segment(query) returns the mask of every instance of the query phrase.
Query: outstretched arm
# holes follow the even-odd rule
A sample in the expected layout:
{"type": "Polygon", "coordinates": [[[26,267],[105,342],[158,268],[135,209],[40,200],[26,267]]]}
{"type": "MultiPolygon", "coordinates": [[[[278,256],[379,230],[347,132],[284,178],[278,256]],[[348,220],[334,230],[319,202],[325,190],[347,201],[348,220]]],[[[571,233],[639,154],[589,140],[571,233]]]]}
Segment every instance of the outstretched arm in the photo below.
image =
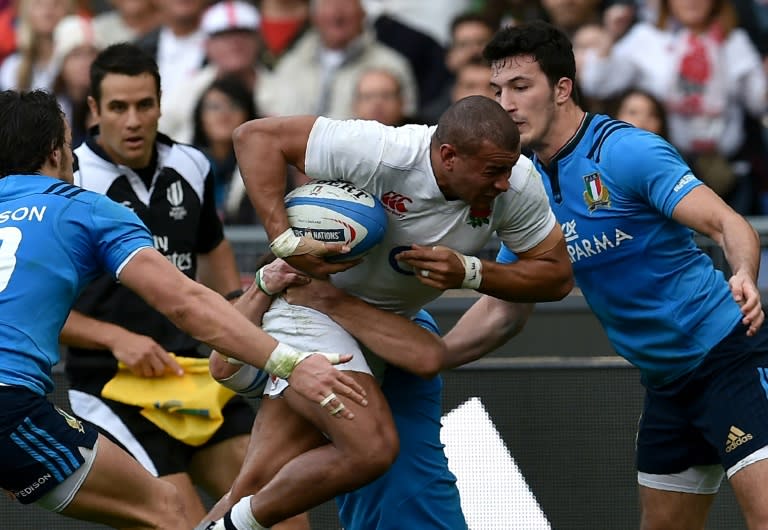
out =
{"type": "MultiPolygon", "coordinates": [[[[183,275],[158,252],[150,247],[139,251],[125,266],[120,273],[119,279],[125,286],[134,291],[183,330],[228,356],[264,369],[268,372],[290,380],[292,387],[306,398],[319,402],[331,392],[353,399],[361,404],[365,403],[363,389],[344,373],[333,368],[328,357],[307,352],[299,352],[288,346],[278,342],[252,323],[220,295],[183,275]]],[[[331,362],[343,362],[350,359],[349,355],[330,354],[331,362]]]]}
{"type": "Polygon", "coordinates": [[[313,279],[309,285],[288,289],[285,294],[286,300],[292,304],[310,307],[327,315],[378,356],[390,363],[422,377],[432,377],[441,371],[446,353],[445,345],[439,337],[404,317],[375,307],[354,296],[350,295],[326,281],[313,279]]]}
{"type": "Polygon", "coordinates": [[[522,330],[534,308],[534,304],[524,303],[514,303],[483,295],[469,308],[456,324],[443,338],[446,345],[446,356],[444,362],[444,368],[453,368],[476,360],[507,342],[522,330]]]}

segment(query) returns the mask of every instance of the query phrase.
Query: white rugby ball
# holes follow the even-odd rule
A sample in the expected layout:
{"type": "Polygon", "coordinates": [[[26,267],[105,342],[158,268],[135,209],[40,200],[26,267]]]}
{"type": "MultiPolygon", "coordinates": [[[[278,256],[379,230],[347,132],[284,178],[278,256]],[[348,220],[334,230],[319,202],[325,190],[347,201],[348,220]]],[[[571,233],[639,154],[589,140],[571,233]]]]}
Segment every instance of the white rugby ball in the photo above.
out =
{"type": "Polygon", "coordinates": [[[308,235],[319,241],[346,244],[352,249],[348,254],[327,257],[327,261],[345,261],[361,257],[369,251],[382,240],[386,232],[388,220],[386,211],[378,199],[370,193],[355,186],[347,181],[335,180],[317,180],[296,188],[284,198],[289,222],[296,236],[308,235]]]}

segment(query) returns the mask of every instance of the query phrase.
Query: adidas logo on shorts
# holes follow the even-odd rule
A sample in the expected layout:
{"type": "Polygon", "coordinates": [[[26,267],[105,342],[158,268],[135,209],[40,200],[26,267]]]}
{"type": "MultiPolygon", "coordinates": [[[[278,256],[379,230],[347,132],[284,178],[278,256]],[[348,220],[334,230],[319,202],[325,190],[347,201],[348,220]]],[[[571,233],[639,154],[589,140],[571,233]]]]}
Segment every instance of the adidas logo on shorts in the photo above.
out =
{"type": "Polygon", "coordinates": [[[749,434],[734,426],[730,426],[725,448],[726,453],[729,453],[737,448],[741,445],[753,439],[753,435],[749,434]]]}

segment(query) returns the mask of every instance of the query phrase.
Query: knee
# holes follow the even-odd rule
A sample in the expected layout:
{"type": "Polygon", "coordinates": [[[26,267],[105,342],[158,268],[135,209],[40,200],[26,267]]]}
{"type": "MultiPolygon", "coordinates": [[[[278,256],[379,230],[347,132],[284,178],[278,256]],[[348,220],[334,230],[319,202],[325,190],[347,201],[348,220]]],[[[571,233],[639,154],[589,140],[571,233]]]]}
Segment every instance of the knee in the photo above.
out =
{"type": "Polygon", "coordinates": [[[230,490],[227,495],[235,501],[232,504],[241,498],[258,493],[272,477],[264,474],[261,468],[254,468],[251,466],[244,466],[241,470],[237,477],[232,484],[230,490]]]}
{"type": "Polygon", "coordinates": [[[399,440],[395,431],[391,433],[382,433],[377,436],[369,437],[356,447],[353,454],[346,456],[349,467],[364,485],[384,474],[394,462],[399,452],[399,440]]]}
{"type": "Polygon", "coordinates": [[[153,528],[160,530],[178,528],[179,521],[184,521],[186,518],[186,512],[183,499],[176,486],[168,482],[158,479],[158,490],[154,496],[156,503],[156,517],[152,519],[157,522],[153,528]]]}

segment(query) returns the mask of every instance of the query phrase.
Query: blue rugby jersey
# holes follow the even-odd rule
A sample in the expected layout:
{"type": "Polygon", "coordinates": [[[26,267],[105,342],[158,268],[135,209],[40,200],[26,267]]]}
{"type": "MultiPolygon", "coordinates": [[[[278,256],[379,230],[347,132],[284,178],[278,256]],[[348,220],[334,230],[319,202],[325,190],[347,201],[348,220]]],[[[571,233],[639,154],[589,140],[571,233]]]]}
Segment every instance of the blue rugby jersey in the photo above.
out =
{"type": "Polygon", "coordinates": [[[53,178],[37,175],[13,175],[0,179],[0,383],[13,386],[21,386],[43,395],[53,390],[51,369],[60,359],[58,338],[61,329],[76,298],[84,286],[106,270],[116,276],[139,248],[152,247],[152,239],[147,229],[133,212],[105,197],[53,178]]]}
{"type": "MultiPolygon", "coordinates": [[[[604,115],[587,114],[575,137],[560,150],[547,167],[534,157],[535,166],[542,175],[552,208],[563,230],[577,285],[604,328],[616,352],[641,369],[645,385],[660,386],[690,371],[700,363],[709,350],[728,334],[741,321],[741,314],[723,275],[695,243],[692,230],[670,219],[674,208],[685,195],[701,184],[674,148],[660,137],[604,115]]],[[[500,255],[510,254],[503,247],[500,255]]]]}

